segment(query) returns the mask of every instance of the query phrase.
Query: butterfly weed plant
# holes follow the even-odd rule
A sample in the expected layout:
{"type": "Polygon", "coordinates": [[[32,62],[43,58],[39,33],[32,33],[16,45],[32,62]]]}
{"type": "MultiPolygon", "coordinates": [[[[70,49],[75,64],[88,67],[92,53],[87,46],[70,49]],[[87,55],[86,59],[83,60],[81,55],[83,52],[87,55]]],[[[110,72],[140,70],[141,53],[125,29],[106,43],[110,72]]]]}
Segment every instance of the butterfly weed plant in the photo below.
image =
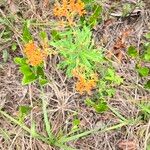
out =
{"type": "Polygon", "coordinates": [[[19,69],[20,71],[23,75],[22,84],[24,85],[29,84],[37,80],[39,80],[39,82],[42,86],[43,85],[48,82],[47,81],[43,69],[44,71],[44,62],[46,58],[48,55],[48,47],[46,44],[46,36],[47,35],[43,36],[43,45],[40,47],[37,45],[32,36],[30,33],[29,29],[26,22],[25,26],[24,24],[23,33],[23,43],[24,41],[23,51],[24,57],[17,57],[14,59],[15,63],[19,65],[19,69]]]}
{"type": "Polygon", "coordinates": [[[62,37],[58,40],[55,40],[55,39],[50,42],[50,45],[57,49],[59,52],[59,53],[63,58],[59,65],[62,69],[66,68],[66,74],[69,76],[67,77],[72,77],[72,70],[78,67],[84,67],[88,72],[92,72],[94,69],[95,64],[98,63],[103,60],[102,54],[102,50],[100,49],[96,49],[94,45],[94,41],[92,39],[92,33],[89,27],[85,26],[81,29],[78,28],[74,29],[70,29],[67,31],[60,33],[59,36],[62,37]]]}
{"type": "MultiPolygon", "coordinates": [[[[41,41],[39,42],[35,40],[30,32],[29,27],[29,22],[26,22],[23,28],[23,35],[22,39],[23,45],[23,57],[16,57],[14,60],[17,65],[19,65],[19,71],[23,74],[22,83],[23,85],[27,85],[32,83],[38,81],[41,93],[42,106],[44,122],[47,136],[43,135],[36,130],[36,124],[31,123],[31,127],[26,127],[24,120],[27,114],[32,108],[24,106],[20,107],[20,114],[17,119],[12,117],[3,111],[0,110],[0,113],[4,116],[9,119],[14,123],[20,126],[34,138],[38,139],[46,143],[54,146],[59,147],[65,150],[72,150],[73,148],[67,146],[66,143],[73,140],[76,140],[82,137],[86,136],[99,130],[99,127],[89,131],[82,131],[78,129],[78,124],[79,126],[79,121],[74,122],[74,126],[77,130],[71,132],[66,135],[59,133],[59,135],[55,135],[52,131],[47,112],[47,104],[45,100],[43,84],[44,86],[48,81],[44,72],[45,68],[44,65],[47,58],[50,53],[50,47],[54,49],[61,58],[58,67],[66,73],[67,77],[75,81],[75,88],[77,92],[81,95],[85,94],[87,97],[91,97],[86,100],[87,105],[95,109],[97,113],[106,111],[108,109],[107,104],[107,98],[114,95],[114,86],[119,85],[124,81],[119,77],[113,68],[111,62],[107,63],[104,54],[104,48],[97,48],[92,37],[92,28],[98,21],[99,15],[102,11],[102,7],[96,7],[94,13],[89,18],[84,20],[88,23],[82,23],[77,26],[73,26],[76,17],[82,17],[86,14],[85,5],[86,0],[83,2],[80,0],[63,0],[56,2],[53,10],[55,17],[62,21],[66,21],[69,23],[69,27],[60,32],[54,31],[51,34],[51,40],[49,41],[46,33],[41,31],[40,35],[41,41]]],[[[127,121],[111,128],[106,129],[109,130],[114,129],[127,124],[127,121]]]]}

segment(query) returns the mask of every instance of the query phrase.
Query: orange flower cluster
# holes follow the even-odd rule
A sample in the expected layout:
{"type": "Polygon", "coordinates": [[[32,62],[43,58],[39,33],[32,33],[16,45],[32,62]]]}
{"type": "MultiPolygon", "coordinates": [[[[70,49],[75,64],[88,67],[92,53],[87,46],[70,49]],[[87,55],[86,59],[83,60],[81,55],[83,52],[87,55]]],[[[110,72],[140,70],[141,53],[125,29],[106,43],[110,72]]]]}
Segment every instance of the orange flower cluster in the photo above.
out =
{"type": "Polygon", "coordinates": [[[28,42],[30,43],[25,44],[24,48],[24,52],[28,60],[28,63],[33,66],[37,66],[41,64],[44,60],[46,58],[47,54],[44,50],[43,52],[39,47],[37,47],[33,41],[28,42]]]}
{"type": "Polygon", "coordinates": [[[98,80],[97,74],[91,74],[89,78],[90,79],[85,79],[87,78],[83,75],[85,74],[83,74],[79,71],[77,70],[79,69],[74,69],[73,72],[73,76],[77,78],[77,81],[75,86],[77,91],[81,94],[84,94],[82,93],[86,92],[90,95],[91,94],[91,90],[95,88],[96,86],[96,84],[98,80]]]}
{"type": "Polygon", "coordinates": [[[80,0],[62,0],[62,4],[61,4],[58,2],[56,3],[53,11],[55,16],[61,18],[61,17],[65,17],[71,26],[73,23],[74,17],[77,15],[82,16],[87,12],[84,10],[85,4],[80,0]]]}

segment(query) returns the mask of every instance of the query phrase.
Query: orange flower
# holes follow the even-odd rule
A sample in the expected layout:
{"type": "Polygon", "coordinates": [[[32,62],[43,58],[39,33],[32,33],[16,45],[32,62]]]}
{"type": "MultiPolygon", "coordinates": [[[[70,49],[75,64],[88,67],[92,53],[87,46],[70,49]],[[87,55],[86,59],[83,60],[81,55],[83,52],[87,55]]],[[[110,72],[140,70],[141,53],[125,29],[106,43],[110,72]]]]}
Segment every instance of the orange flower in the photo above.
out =
{"type": "Polygon", "coordinates": [[[75,0],[62,0],[62,3],[59,3],[57,2],[54,7],[53,11],[55,16],[60,18],[65,17],[66,19],[66,21],[68,21],[70,25],[73,25],[74,19],[76,15],[82,16],[87,12],[84,9],[85,5],[81,0],[77,0],[75,3],[75,0]]]}
{"type": "Polygon", "coordinates": [[[41,50],[41,49],[37,47],[33,41],[28,42],[30,43],[25,44],[24,48],[24,52],[28,60],[28,63],[33,66],[37,66],[41,64],[44,60],[45,59],[47,54],[46,53],[46,52],[41,50]]]}
{"type": "Polygon", "coordinates": [[[95,88],[96,86],[96,84],[98,80],[97,74],[92,74],[88,77],[90,78],[88,80],[84,75],[82,68],[77,68],[75,69],[74,69],[72,73],[73,73],[73,76],[77,78],[77,81],[75,85],[76,90],[81,94],[84,94],[82,93],[86,92],[90,95],[91,94],[91,90],[95,88]]]}

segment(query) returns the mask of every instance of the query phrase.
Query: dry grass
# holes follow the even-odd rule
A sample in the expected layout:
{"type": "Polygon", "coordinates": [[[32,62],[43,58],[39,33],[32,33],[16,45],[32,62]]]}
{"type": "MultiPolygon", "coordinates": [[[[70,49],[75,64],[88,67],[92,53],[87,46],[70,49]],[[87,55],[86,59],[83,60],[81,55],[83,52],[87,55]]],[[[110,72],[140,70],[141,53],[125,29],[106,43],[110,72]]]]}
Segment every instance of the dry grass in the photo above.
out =
{"type": "MultiPolygon", "coordinates": [[[[43,24],[47,31],[51,31],[52,25],[51,21],[55,23],[51,10],[53,4],[45,0],[43,2],[34,0],[28,1],[21,0],[11,1],[11,0],[5,4],[0,4],[0,16],[7,17],[13,14],[12,25],[13,24],[11,41],[5,42],[0,40],[0,52],[5,49],[9,50],[12,42],[18,43],[17,51],[13,52],[10,50],[10,56],[7,63],[2,63],[2,54],[0,54],[0,108],[6,111],[13,116],[17,116],[19,105],[28,105],[33,107],[32,112],[26,119],[26,124],[30,125],[32,117],[35,121],[37,126],[37,130],[45,134],[42,115],[40,93],[37,85],[33,85],[29,87],[21,85],[21,77],[16,66],[12,60],[13,56],[21,55],[20,49],[21,45],[19,38],[21,34],[22,22],[25,19],[36,19],[35,24],[33,24],[33,31],[35,38],[40,28],[43,27],[39,24],[43,24]]],[[[48,106],[49,118],[52,124],[52,129],[55,134],[62,130],[67,134],[72,124],[72,121],[76,114],[81,121],[80,128],[83,129],[92,129],[98,126],[109,126],[109,127],[118,123],[119,118],[110,111],[108,111],[102,114],[98,114],[91,108],[87,107],[84,103],[85,97],[82,97],[76,93],[73,85],[73,81],[67,78],[62,71],[56,69],[56,65],[59,60],[58,56],[54,56],[47,65],[46,73],[51,82],[44,88],[45,96],[48,106]]],[[[150,122],[145,122],[137,119],[137,122],[129,125],[124,126],[115,130],[95,134],[69,143],[69,145],[77,149],[84,150],[122,150],[145,150],[145,142],[150,134],[150,122]],[[123,142],[129,146],[123,149],[123,142]]],[[[135,63],[134,61],[129,59],[126,55],[126,52],[123,48],[122,52],[124,57],[122,63],[118,63],[117,59],[114,64],[119,74],[125,79],[123,85],[117,88],[116,96],[108,100],[110,106],[112,106],[117,109],[120,114],[126,118],[130,119],[134,119],[138,118],[140,111],[136,104],[142,101],[150,101],[150,93],[138,85],[143,82],[138,76],[134,69],[135,63]]],[[[117,38],[119,37],[121,32],[127,28],[132,29],[132,32],[126,42],[127,47],[132,44],[140,48],[143,41],[144,41],[143,36],[147,31],[150,31],[150,12],[144,8],[140,10],[140,14],[133,17],[130,16],[124,19],[119,17],[112,17],[112,22],[107,27],[104,22],[97,26],[94,32],[94,37],[98,46],[102,45],[109,50],[113,47],[117,38]]],[[[58,150],[38,140],[33,139],[19,127],[11,123],[4,117],[0,115],[0,150],[7,150],[58,150]]],[[[103,3],[106,13],[111,3],[103,3]]],[[[4,25],[0,25],[0,31],[7,27],[4,25]]]]}

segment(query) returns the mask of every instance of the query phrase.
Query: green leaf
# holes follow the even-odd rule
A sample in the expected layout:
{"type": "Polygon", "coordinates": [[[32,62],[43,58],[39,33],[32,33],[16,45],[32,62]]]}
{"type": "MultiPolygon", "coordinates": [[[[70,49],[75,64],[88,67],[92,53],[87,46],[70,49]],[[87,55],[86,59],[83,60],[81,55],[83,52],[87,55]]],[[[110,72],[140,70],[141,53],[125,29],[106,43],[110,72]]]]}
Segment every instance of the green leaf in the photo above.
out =
{"type": "Polygon", "coordinates": [[[51,145],[52,144],[55,142],[55,138],[52,132],[52,130],[50,122],[48,116],[47,108],[47,104],[46,99],[45,100],[43,95],[42,100],[42,107],[44,119],[44,123],[46,128],[46,131],[48,135],[51,145]]]}
{"type": "Polygon", "coordinates": [[[86,4],[94,2],[96,0],[84,0],[82,1],[86,4]]]}
{"type": "Polygon", "coordinates": [[[119,85],[123,82],[123,80],[120,76],[116,74],[115,70],[113,69],[108,68],[106,77],[104,78],[109,81],[110,81],[119,85]]]}
{"type": "Polygon", "coordinates": [[[107,110],[108,110],[108,107],[106,102],[102,101],[100,101],[99,104],[98,103],[95,107],[96,112],[101,113],[102,113],[107,110]]]}
{"type": "Polygon", "coordinates": [[[41,76],[43,79],[45,77],[44,72],[42,67],[38,66],[36,69],[36,74],[37,76],[41,76]]]}
{"type": "Polygon", "coordinates": [[[124,17],[130,14],[132,10],[133,9],[131,4],[130,3],[126,3],[123,5],[123,9],[122,16],[124,16],[124,17]]]}
{"type": "Polygon", "coordinates": [[[78,126],[80,124],[80,120],[78,119],[74,119],[73,122],[73,126],[78,126]]]}
{"type": "Polygon", "coordinates": [[[102,11],[102,6],[96,5],[95,4],[93,8],[94,12],[90,17],[88,21],[90,25],[91,26],[93,26],[91,27],[95,26],[100,19],[102,11]]]}
{"type": "Polygon", "coordinates": [[[33,74],[33,73],[29,66],[27,65],[22,65],[20,68],[20,72],[24,74],[25,76],[29,76],[33,74]]]}
{"type": "Polygon", "coordinates": [[[29,30],[29,22],[27,22],[24,24],[23,31],[23,38],[24,42],[28,43],[28,42],[33,40],[32,36],[29,30]]]}
{"type": "Polygon", "coordinates": [[[31,126],[31,133],[32,137],[36,137],[37,136],[36,129],[36,125],[34,121],[32,121],[31,126]]]}
{"type": "Polygon", "coordinates": [[[134,58],[138,56],[138,53],[135,47],[134,46],[130,46],[128,49],[127,54],[132,57],[134,58]]]}
{"type": "Polygon", "coordinates": [[[43,78],[39,77],[39,84],[42,86],[46,85],[48,82],[48,80],[43,78]]]}
{"type": "Polygon", "coordinates": [[[11,51],[16,51],[17,47],[17,44],[16,43],[12,43],[11,49],[13,50],[11,51]]]}
{"type": "Polygon", "coordinates": [[[150,61],[150,54],[144,54],[144,60],[149,61],[150,61]]]}
{"type": "Polygon", "coordinates": [[[48,38],[47,35],[47,33],[43,31],[41,31],[40,34],[41,39],[44,40],[48,38]]]}
{"type": "Polygon", "coordinates": [[[15,57],[14,60],[15,63],[19,65],[25,65],[26,63],[26,59],[25,58],[15,57]]]}
{"type": "Polygon", "coordinates": [[[95,107],[96,104],[90,99],[89,98],[85,100],[85,104],[88,106],[93,107],[95,107]]]}
{"type": "Polygon", "coordinates": [[[3,52],[2,57],[4,62],[6,63],[8,61],[9,55],[8,51],[7,50],[3,50],[3,52]]]}
{"type": "Polygon", "coordinates": [[[59,34],[56,30],[52,30],[51,33],[51,37],[52,35],[53,40],[60,40],[61,38],[59,34]]]}
{"type": "Polygon", "coordinates": [[[26,85],[31,83],[35,81],[38,77],[33,74],[32,75],[26,76],[24,74],[22,81],[22,85],[26,85]]]}
{"type": "Polygon", "coordinates": [[[32,108],[28,106],[19,106],[19,117],[18,115],[19,121],[23,123],[25,118],[31,110],[32,108]]]}
{"type": "Polygon", "coordinates": [[[138,68],[137,70],[140,75],[144,77],[149,75],[149,68],[147,67],[140,67],[142,68],[138,68]]]}
{"type": "Polygon", "coordinates": [[[150,80],[148,80],[146,84],[143,86],[147,89],[150,89],[150,80]]]}
{"type": "Polygon", "coordinates": [[[150,33],[147,33],[145,36],[146,39],[150,39],[150,33]]]}

